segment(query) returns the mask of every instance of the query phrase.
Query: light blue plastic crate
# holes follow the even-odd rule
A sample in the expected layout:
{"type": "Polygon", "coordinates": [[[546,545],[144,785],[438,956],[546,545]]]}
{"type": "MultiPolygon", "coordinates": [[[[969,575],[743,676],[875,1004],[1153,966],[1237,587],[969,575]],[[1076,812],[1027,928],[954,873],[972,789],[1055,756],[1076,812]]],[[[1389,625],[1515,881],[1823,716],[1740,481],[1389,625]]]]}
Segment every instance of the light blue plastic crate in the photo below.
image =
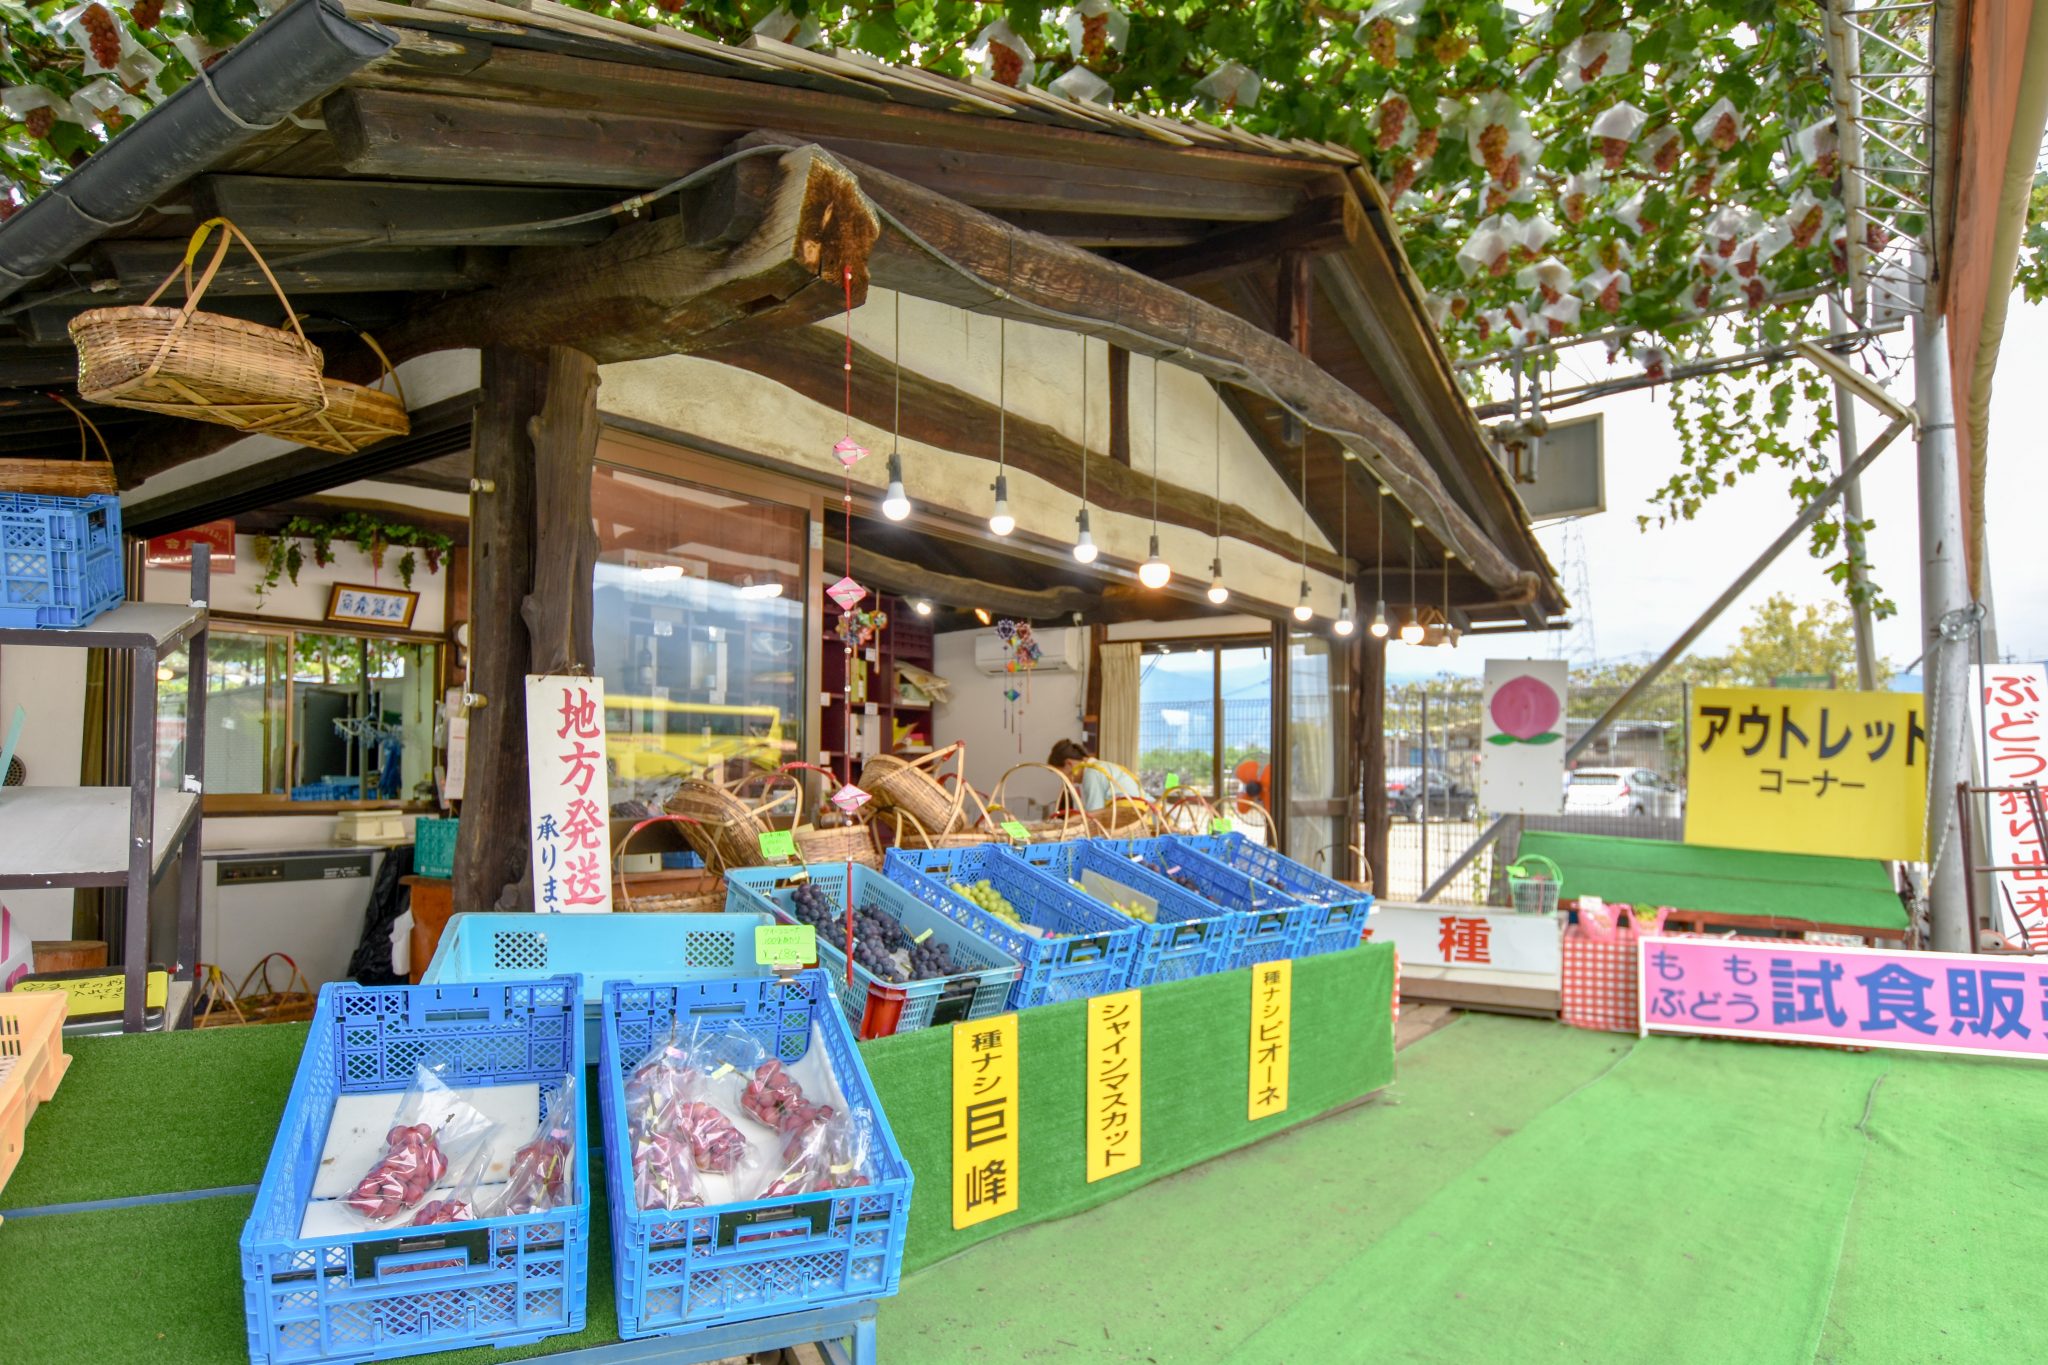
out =
{"type": "Polygon", "coordinates": [[[586,1055],[595,1058],[599,1045],[602,987],[604,981],[671,982],[767,973],[755,964],[754,931],[774,920],[765,910],[734,914],[657,913],[539,914],[523,912],[468,912],[449,918],[421,984],[509,981],[572,972],[582,976],[586,1055]]]}
{"type": "Polygon", "coordinates": [[[441,818],[421,816],[414,823],[414,876],[438,879],[451,879],[459,828],[459,818],[441,818]]]}
{"type": "Polygon", "coordinates": [[[361,779],[348,778],[309,784],[302,784],[291,788],[290,799],[294,801],[339,801],[364,799],[361,779]]]}
{"type": "Polygon", "coordinates": [[[913,1176],[879,1104],[851,1031],[840,1010],[819,1007],[833,995],[824,971],[812,968],[785,980],[768,976],[654,986],[609,981],[604,988],[602,1061],[599,1078],[619,1335],[640,1338],[874,1299],[898,1292],[913,1176]],[[631,1145],[625,1122],[624,1078],[677,1021],[687,1034],[694,1026],[744,1034],[788,1064],[821,1047],[853,1121],[866,1134],[868,1185],[844,1190],[675,1211],[638,1209],[633,1189],[631,1145]]]}
{"type": "Polygon", "coordinates": [[[1085,881],[1092,871],[1156,902],[1156,922],[1134,920],[1139,938],[1128,985],[1139,986],[1192,978],[1228,968],[1249,925],[1243,918],[1172,882],[1121,853],[1106,840],[1087,839],[1017,846],[1003,851],[1070,885],[1085,881]]]}
{"type": "Polygon", "coordinates": [[[1145,867],[1209,901],[1241,916],[1241,935],[1222,970],[1230,970],[1300,955],[1302,941],[1313,929],[1317,908],[1305,905],[1246,873],[1225,865],[1170,837],[1108,841],[1117,852],[1141,862],[1145,867]]]}
{"type": "Polygon", "coordinates": [[[1351,887],[1235,832],[1226,835],[1168,836],[1215,859],[1223,865],[1246,873],[1311,907],[1315,913],[1297,956],[1311,956],[1359,946],[1374,902],[1373,894],[1351,887]]]}
{"type": "Polygon", "coordinates": [[[586,1086],[577,1085],[575,1204],[543,1212],[429,1227],[307,1238],[298,1235],[339,1095],[360,1093],[400,1095],[412,1084],[418,1063],[448,1063],[455,1086],[538,1083],[537,1122],[568,1075],[582,1081],[585,1056],[576,1018],[582,987],[574,975],[513,983],[379,987],[337,983],[324,986],[282,1121],[240,1242],[250,1359],[257,1365],[376,1360],[485,1344],[508,1347],[582,1329],[585,1320],[590,1210],[586,1086]]]}
{"type": "Polygon", "coordinates": [[[1022,970],[1017,958],[1001,951],[872,868],[857,864],[833,863],[797,868],[774,866],[731,869],[727,874],[729,910],[761,910],[791,923],[802,923],[791,907],[800,880],[819,885],[835,908],[846,906],[849,869],[855,908],[873,909],[899,922],[912,937],[928,934],[948,947],[953,963],[963,969],[952,976],[900,983],[884,982],[856,962],[849,978],[843,935],[818,932],[819,962],[834,982],[845,1014],[861,1040],[1001,1013],[1022,970]]]}
{"type": "Polygon", "coordinates": [[[85,624],[124,599],[120,502],[111,494],[65,497],[0,492],[0,627],[70,628],[85,624]]]}
{"type": "Polygon", "coordinates": [[[1017,958],[1023,973],[1012,990],[1008,1007],[1013,1010],[1097,995],[1125,987],[1139,946],[1135,922],[990,844],[949,849],[887,850],[884,875],[972,932],[1017,958]],[[970,884],[988,879],[1026,922],[1057,937],[1038,937],[999,920],[951,889],[952,882],[970,884]]]}

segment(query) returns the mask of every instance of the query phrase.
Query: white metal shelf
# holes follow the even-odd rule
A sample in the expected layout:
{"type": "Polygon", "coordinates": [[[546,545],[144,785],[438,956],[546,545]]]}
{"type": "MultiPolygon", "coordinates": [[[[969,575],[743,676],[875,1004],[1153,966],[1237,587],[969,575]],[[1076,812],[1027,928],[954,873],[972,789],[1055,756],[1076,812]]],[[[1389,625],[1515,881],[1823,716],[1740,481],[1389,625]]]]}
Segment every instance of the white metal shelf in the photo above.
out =
{"type": "MultiPolygon", "coordinates": [[[[0,787],[0,889],[64,887],[125,886],[130,873],[130,819],[133,794],[128,787],[0,787]]],[[[154,801],[150,877],[153,883],[181,842],[199,807],[197,795],[177,790],[159,790],[154,801]]]]}

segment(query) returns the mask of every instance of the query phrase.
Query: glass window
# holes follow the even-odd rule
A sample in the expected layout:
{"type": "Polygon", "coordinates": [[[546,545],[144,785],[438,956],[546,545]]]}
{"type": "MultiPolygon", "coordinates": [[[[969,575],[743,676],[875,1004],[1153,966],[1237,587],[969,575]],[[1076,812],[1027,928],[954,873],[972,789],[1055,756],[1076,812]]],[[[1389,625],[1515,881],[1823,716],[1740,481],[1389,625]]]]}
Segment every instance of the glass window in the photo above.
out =
{"type": "Polygon", "coordinates": [[[600,538],[594,590],[594,630],[597,670],[605,682],[613,799],[659,803],[684,778],[710,772],[736,777],[793,760],[801,754],[808,518],[804,510],[603,464],[593,478],[593,510],[600,538]]]}
{"type": "Polygon", "coordinates": [[[1291,634],[1288,663],[1288,853],[1296,859],[1327,870],[1341,863],[1340,845],[1346,821],[1340,809],[1341,774],[1348,709],[1342,664],[1335,659],[1331,640],[1319,635],[1291,634]]]}
{"type": "MultiPolygon", "coordinates": [[[[338,633],[236,628],[216,622],[208,637],[205,788],[210,795],[263,794],[304,799],[433,800],[440,649],[436,644],[338,633]]],[[[160,742],[160,764],[168,758],[160,742]]]]}
{"type": "Polygon", "coordinates": [[[1146,655],[1141,667],[1138,777],[1148,792],[1156,796],[1164,791],[1170,779],[1213,798],[1216,770],[1215,649],[1201,646],[1159,646],[1146,655]]]}

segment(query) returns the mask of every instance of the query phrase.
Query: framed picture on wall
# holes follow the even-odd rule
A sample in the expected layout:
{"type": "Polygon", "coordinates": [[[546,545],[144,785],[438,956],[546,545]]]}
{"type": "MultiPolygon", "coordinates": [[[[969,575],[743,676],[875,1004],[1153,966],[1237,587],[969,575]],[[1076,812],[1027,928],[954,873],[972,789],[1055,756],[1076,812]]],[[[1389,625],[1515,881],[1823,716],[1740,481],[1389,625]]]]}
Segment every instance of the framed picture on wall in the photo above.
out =
{"type": "Polygon", "coordinates": [[[415,591],[335,583],[332,587],[325,617],[327,621],[377,624],[406,629],[411,627],[419,596],[415,591]]]}

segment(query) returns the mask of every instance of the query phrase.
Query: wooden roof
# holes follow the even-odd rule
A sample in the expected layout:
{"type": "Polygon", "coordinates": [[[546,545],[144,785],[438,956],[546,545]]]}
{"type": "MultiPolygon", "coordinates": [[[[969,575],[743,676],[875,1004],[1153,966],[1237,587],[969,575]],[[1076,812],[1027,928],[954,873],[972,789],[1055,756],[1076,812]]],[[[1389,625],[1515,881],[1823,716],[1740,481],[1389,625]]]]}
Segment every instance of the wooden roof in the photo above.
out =
{"type": "MultiPolygon", "coordinates": [[[[1048,94],[883,65],[859,54],[811,52],[760,39],[730,48],[673,29],[645,30],[541,0],[517,9],[483,0],[436,0],[412,9],[375,0],[343,0],[349,16],[394,30],[398,44],[296,120],[255,135],[133,223],[108,233],[67,267],[0,309],[0,443],[16,454],[74,454],[76,423],[40,391],[70,385],[75,371],[65,324],[83,308],[141,299],[176,264],[189,229],[204,215],[228,215],[260,245],[332,360],[358,350],[353,331],[388,329],[423,305],[487,285],[516,247],[594,243],[629,219],[617,214],[559,225],[712,163],[744,136],[766,133],[814,144],[1035,232],[1108,257],[1281,334],[1298,337],[1317,366],[1391,417],[1420,450],[1451,497],[1506,557],[1541,580],[1536,601],[1512,605],[1453,565],[1450,596],[1476,619],[1541,621],[1566,606],[1513,488],[1489,448],[1424,317],[1378,190],[1349,149],[1083,105],[1048,94]]],[[[219,443],[219,432],[103,407],[92,412],[114,446],[125,486],[219,443]]],[[[1366,561],[1385,501],[1330,440],[1311,438],[1310,504],[1334,541],[1341,497],[1348,497],[1353,558],[1366,561]]],[[[223,272],[208,307],[274,321],[280,309],[256,270],[223,272]]],[[[1296,476],[1277,408],[1244,395],[1234,404],[1292,484],[1296,476]]],[[[1388,562],[1442,565],[1399,518],[1385,528],[1388,562]]]]}

